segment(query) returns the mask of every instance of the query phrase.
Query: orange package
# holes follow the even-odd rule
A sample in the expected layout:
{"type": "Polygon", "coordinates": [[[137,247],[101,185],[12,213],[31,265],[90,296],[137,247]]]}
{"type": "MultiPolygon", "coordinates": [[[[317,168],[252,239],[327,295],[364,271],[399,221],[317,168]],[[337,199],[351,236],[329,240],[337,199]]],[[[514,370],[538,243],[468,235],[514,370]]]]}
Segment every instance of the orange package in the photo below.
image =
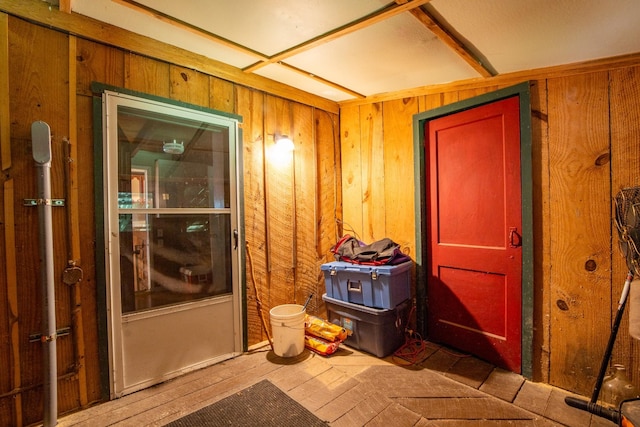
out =
{"type": "Polygon", "coordinates": [[[305,335],[305,347],[321,355],[327,356],[333,354],[338,350],[340,342],[329,342],[317,337],[309,335],[305,335]]]}
{"type": "Polygon", "coordinates": [[[345,340],[348,335],[346,330],[340,326],[334,324],[312,315],[306,315],[305,320],[305,334],[320,338],[329,342],[340,342],[345,340]]]}

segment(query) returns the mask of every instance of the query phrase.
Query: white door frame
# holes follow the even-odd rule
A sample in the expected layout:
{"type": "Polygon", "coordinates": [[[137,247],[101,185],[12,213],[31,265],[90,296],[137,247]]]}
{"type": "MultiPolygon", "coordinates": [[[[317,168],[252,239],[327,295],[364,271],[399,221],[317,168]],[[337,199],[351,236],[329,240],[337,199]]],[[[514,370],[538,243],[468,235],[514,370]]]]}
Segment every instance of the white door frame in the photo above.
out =
{"type": "Polygon", "coordinates": [[[239,187],[241,171],[237,119],[187,107],[112,91],[105,90],[102,97],[104,206],[106,298],[109,365],[109,395],[113,399],[170,379],[187,372],[237,356],[243,351],[242,278],[241,262],[243,249],[240,222],[240,196],[239,187]],[[123,313],[121,299],[120,268],[119,215],[125,212],[118,206],[118,131],[117,126],[118,106],[123,104],[224,126],[229,129],[230,148],[229,152],[231,208],[209,208],[159,209],[152,206],[142,209],[130,209],[125,213],[158,214],[207,214],[230,215],[231,235],[232,293],[137,312],[123,313]]]}

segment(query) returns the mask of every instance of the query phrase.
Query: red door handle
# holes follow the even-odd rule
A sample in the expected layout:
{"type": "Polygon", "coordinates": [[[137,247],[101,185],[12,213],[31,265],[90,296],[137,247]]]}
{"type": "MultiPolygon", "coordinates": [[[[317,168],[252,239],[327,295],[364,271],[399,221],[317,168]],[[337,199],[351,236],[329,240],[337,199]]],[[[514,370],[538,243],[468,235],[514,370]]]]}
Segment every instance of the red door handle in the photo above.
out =
{"type": "Polygon", "coordinates": [[[522,244],[522,238],[518,232],[516,227],[510,227],[509,230],[509,246],[512,248],[516,248],[521,246],[522,244]]]}

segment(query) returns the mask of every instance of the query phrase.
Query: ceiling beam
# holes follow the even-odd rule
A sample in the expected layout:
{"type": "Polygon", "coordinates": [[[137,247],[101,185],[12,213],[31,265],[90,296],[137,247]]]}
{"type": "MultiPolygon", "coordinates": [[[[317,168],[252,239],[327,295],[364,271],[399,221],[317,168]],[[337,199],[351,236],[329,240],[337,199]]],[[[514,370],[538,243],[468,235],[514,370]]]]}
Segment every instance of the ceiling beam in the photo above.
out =
{"type": "Polygon", "coordinates": [[[429,2],[431,0],[411,0],[401,4],[391,5],[350,23],[319,36],[304,42],[298,45],[274,55],[265,60],[262,60],[243,69],[246,72],[252,72],[267,65],[280,62],[287,58],[321,45],[380,22],[399,14],[416,8],[429,2]]]}
{"type": "MultiPolygon", "coordinates": [[[[497,74],[490,65],[484,63],[474,55],[468,47],[464,43],[459,40],[438,21],[433,15],[421,8],[416,8],[409,11],[416,18],[447,46],[451,49],[461,58],[483,77],[493,77],[497,74]]],[[[405,4],[408,0],[395,0],[397,4],[405,4]]]]}
{"type": "MultiPolygon", "coordinates": [[[[366,96],[307,71],[282,62],[286,58],[305,51],[385,20],[401,13],[414,10],[429,2],[431,0],[404,0],[401,5],[399,1],[361,18],[274,55],[268,56],[203,29],[134,0],[111,0],[117,3],[123,5],[162,21],[193,33],[258,59],[255,63],[241,70],[247,73],[251,73],[267,65],[276,63],[294,72],[360,99],[366,96]]],[[[60,0],[64,2],[70,2],[73,0],[60,0]]]]}
{"type": "Polygon", "coordinates": [[[351,95],[358,99],[363,99],[367,97],[362,94],[340,85],[334,82],[325,79],[312,73],[285,63],[281,61],[280,65],[290,70],[309,78],[346,93],[351,95]]]}
{"type": "Polygon", "coordinates": [[[172,25],[208,39],[235,50],[253,57],[263,60],[267,60],[268,56],[235,42],[179,19],[164,13],[158,10],[140,3],[134,0],[111,0],[114,2],[131,8],[135,10],[146,14],[152,17],[172,25]]]}

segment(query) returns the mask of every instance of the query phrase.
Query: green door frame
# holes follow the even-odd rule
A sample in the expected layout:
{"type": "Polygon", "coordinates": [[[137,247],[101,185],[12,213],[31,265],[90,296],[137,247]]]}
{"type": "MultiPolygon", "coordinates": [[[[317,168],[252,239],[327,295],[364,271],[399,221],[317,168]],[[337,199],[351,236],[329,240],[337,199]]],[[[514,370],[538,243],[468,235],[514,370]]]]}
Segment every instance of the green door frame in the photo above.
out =
{"type": "Polygon", "coordinates": [[[522,375],[526,378],[532,379],[533,357],[533,315],[534,311],[533,276],[533,217],[532,194],[532,144],[530,90],[529,81],[520,84],[440,107],[413,116],[414,160],[416,244],[416,266],[417,328],[424,337],[428,336],[426,328],[427,292],[426,286],[427,234],[427,225],[425,220],[427,211],[426,190],[424,131],[426,122],[448,115],[518,95],[520,106],[520,134],[522,205],[522,353],[522,375]]]}

